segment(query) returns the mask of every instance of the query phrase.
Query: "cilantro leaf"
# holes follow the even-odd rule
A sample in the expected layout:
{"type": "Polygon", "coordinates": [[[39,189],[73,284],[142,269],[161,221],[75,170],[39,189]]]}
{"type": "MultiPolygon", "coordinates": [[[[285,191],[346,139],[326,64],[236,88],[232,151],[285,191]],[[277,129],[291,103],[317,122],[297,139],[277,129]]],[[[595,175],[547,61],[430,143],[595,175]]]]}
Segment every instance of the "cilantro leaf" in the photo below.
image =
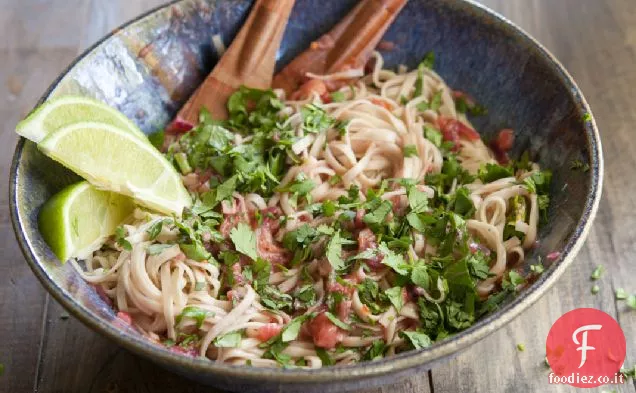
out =
{"type": "Polygon", "coordinates": [[[430,286],[430,276],[428,273],[428,267],[424,261],[420,261],[413,268],[411,272],[411,280],[415,285],[424,289],[428,290],[430,286]]]}
{"type": "Polygon", "coordinates": [[[431,69],[433,69],[435,61],[435,55],[433,51],[428,51],[430,52],[427,52],[420,64],[424,67],[431,69]]]}
{"type": "Polygon", "coordinates": [[[213,343],[215,347],[222,348],[234,348],[239,347],[242,339],[242,333],[239,331],[234,331],[225,334],[216,338],[213,343]]]}
{"type": "Polygon", "coordinates": [[[315,348],[316,353],[321,360],[323,366],[330,366],[335,364],[335,362],[324,348],[318,347],[315,348]]]}
{"type": "Polygon", "coordinates": [[[285,343],[292,341],[296,339],[300,331],[302,324],[311,316],[307,314],[292,319],[282,330],[281,333],[281,341],[285,343]]]}
{"type": "Polygon", "coordinates": [[[388,289],[384,291],[392,305],[396,308],[397,312],[400,312],[404,304],[404,300],[402,296],[402,288],[398,286],[388,289]]]}
{"type": "Polygon", "coordinates": [[[406,263],[403,256],[395,253],[388,248],[383,242],[379,247],[380,252],[385,256],[382,260],[382,263],[392,268],[396,272],[401,275],[408,275],[410,266],[406,263]]]}
{"type": "Polygon", "coordinates": [[[411,187],[408,191],[408,198],[409,206],[412,212],[417,213],[421,213],[427,210],[428,206],[428,196],[425,192],[421,191],[415,187],[411,187]]]}
{"type": "Polygon", "coordinates": [[[511,168],[502,166],[498,164],[488,163],[481,166],[478,171],[478,177],[484,184],[492,182],[503,178],[515,176],[511,168]]]}
{"type": "Polygon", "coordinates": [[[459,215],[468,218],[472,217],[475,211],[475,208],[472,200],[469,195],[470,195],[469,190],[465,187],[460,187],[456,189],[456,190],[451,199],[450,205],[452,205],[452,210],[459,215]]]}
{"type": "Polygon", "coordinates": [[[432,341],[428,335],[421,331],[403,331],[399,334],[408,340],[408,341],[414,349],[420,349],[429,347],[432,345],[432,341]]]}
{"type": "Polygon", "coordinates": [[[256,248],[256,238],[255,234],[247,224],[240,222],[237,227],[233,228],[230,234],[230,237],[237,251],[251,258],[252,260],[256,260],[258,256],[256,248]]]}
{"type": "Polygon", "coordinates": [[[511,292],[515,292],[519,286],[525,283],[525,279],[520,274],[513,270],[512,270],[507,273],[509,274],[504,275],[504,278],[502,282],[502,288],[511,292]]]}
{"type": "Polygon", "coordinates": [[[344,260],[342,258],[342,246],[346,240],[341,238],[339,230],[334,235],[329,241],[327,247],[326,255],[328,260],[335,271],[342,270],[345,266],[344,260]]]}
{"type": "Polygon", "coordinates": [[[195,240],[192,244],[184,243],[180,243],[179,246],[181,250],[186,256],[189,260],[190,259],[197,261],[209,260],[212,256],[204,247],[199,240],[195,240]]]}
{"type": "Polygon", "coordinates": [[[363,355],[362,360],[370,360],[370,361],[379,359],[383,358],[384,354],[386,350],[386,343],[382,340],[375,340],[371,345],[368,351],[363,355]]]}
{"type": "Polygon", "coordinates": [[[319,133],[331,127],[335,124],[335,120],[331,117],[321,108],[314,104],[306,104],[301,109],[301,114],[303,121],[303,131],[306,133],[319,133]]]}
{"type": "Polygon", "coordinates": [[[261,300],[262,304],[269,309],[276,310],[291,309],[293,301],[293,298],[289,294],[283,293],[277,288],[271,285],[266,285],[261,289],[259,293],[261,300]]]}
{"type": "Polygon", "coordinates": [[[409,145],[405,145],[403,148],[403,154],[405,158],[412,157],[416,157],[418,156],[418,152],[417,147],[416,145],[411,144],[409,145]]]}
{"type": "Polygon", "coordinates": [[[215,315],[215,313],[204,309],[193,306],[189,306],[184,308],[182,312],[175,319],[177,326],[181,322],[183,318],[189,318],[194,319],[197,323],[197,327],[200,328],[203,324],[206,318],[210,316],[210,317],[215,315]]]}
{"type": "Polygon", "coordinates": [[[364,222],[370,225],[377,225],[382,224],[385,220],[388,214],[392,209],[392,205],[390,201],[381,201],[380,206],[371,212],[365,214],[363,218],[364,222]]]}
{"type": "Polygon", "coordinates": [[[440,147],[443,141],[441,132],[430,126],[426,125],[424,127],[424,135],[426,139],[427,139],[437,147],[440,147]]]}
{"type": "Polygon", "coordinates": [[[164,220],[158,220],[149,227],[146,231],[147,235],[148,233],[149,240],[155,240],[157,237],[161,232],[163,226],[164,220]]]}
{"type": "Polygon", "coordinates": [[[160,254],[167,249],[171,248],[175,245],[171,244],[151,244],[146,248],[146,252],[150,255],[156,255],[160,254]]]}
{"type": "Polygon", "coordinates": [[[115,233],[115,239],[117,244],[127,251],[132,251],[132,246],[130,242],[126,239],[125,240],[126,235],[126,232],[123,226],[120,226],[116,228],[115,233]]]}
{"type": "Polygon", "coordinates": [[[325,312],[326,317],[336,326],[341,329],[348,331],[351,330],[351,326],[345,323],[339,319],[334,315],[330,312],[329,311],[325,312]]]}
{"type": "Polygon", "coordinates": [[[232,176],[217,187],[216,192],[216,202],[219,202],[228,198],[232,196],[232,195],[236,189],[237,181],[237,176],[232,176]]]}

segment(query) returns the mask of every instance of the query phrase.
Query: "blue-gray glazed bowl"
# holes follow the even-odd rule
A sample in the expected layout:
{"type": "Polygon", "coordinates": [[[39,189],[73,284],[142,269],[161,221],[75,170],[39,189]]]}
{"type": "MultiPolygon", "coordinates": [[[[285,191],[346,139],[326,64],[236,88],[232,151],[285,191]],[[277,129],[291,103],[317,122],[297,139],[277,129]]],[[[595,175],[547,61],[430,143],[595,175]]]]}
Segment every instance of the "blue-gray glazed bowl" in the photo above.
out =
{"type": "MultiPolygon", "coordinates": [[[[437,56],[436,68],[451,86],[468,92],[489,108],[489,115],[475,120],[475,125],[488,138],[503,127],[515,128],[517,137],[513,155],[528,149],[543,168],[551,168],[554,174],[548,224],[540,229],[540,245],[530,258],[560,249],[560,257],[541,277],[495,312],[482,319],[465,331],[423,350],[406,352],[391,358],[349,366],[314,370],[266,369],[233,366],[180,356],[150,343],[136,331],[120,323],[109,306],[79,277],[70,264],[60,265],[37,231],[37,213],[45,200],[77,177],[41,154],[31,142],[20,140],[14,155],[10,183],[11,216],[17,239],[32,270],[52,296],[85,324],[131,351],[173,371],[201,382],[234,391],[277,391],[336,392],[384,384],[422,371],[468,347],[506,324],[542,296],[572,262],[584,241],[596,212],[601,193],[603,167],[599,137],[587,103],[573,80],[557,60],[538,43],[510,22],[477,4],[460,0],[410,0],[384,38],[397,44],[393,50],[384,54],[389,67],[405,64],[413,68],[427,51],[433,50],[437,56]],[[590,165],[588,172],[570,170],[571,160],[580,160],[590,165]]],[[[41,99],[72,93],[92,96],[120,109],[147,133],[162,129],[219,59],[211,44],[211,36],[219,33],[228,44],[246,17],[251,2],[247,0],[181,0],[154,10],[119,28],[82,54],[51,86],[41,99]]],[[[279,53],[278,66],[284,65],[347,13],[356,0],[297,0],[279,53]]]]}

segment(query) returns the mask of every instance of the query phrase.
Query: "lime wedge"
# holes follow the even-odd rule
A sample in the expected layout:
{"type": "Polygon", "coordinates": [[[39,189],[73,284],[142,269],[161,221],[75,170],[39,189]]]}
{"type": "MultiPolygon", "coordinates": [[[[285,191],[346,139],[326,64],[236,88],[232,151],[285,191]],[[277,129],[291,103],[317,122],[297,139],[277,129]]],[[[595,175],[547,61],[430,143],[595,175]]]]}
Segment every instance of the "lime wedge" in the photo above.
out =
{"type": "Polygon", "coordinates": [[[16,126],[16,132],[23,137],[38,143],[52,132],[69,125],[81,122],[94,122],[105,123],[129,132],[143,140],[147,141],[145,134],[131,121],[119,111],[95,99],[81,96],[63,96],[49,100],[35,110],[16,126]]]}
{"type": "Polygon", "coordinates": [[[45,154],[72,170],[99,188],[123,194],[132,197],[141,204],[163,213],[181,215],[183,208],[191,206],[191,199],[175,169],[161,153],[150,144],[141,140],[129,132],[108,124],[92,122],[84,122],[67,126],[53,132],[43,139],[38,146],[45,154]]]}
{"type": "Polygon", "coordinates": [[[52,197],[43,205],[38,218],[40,232],[56,256],[63,262],[72,257],[85,258],[101,246],[106,238],[114,233],[117,226],[133,213],[134,204],[131,198],[111,192],[99,190],[85,181],[83,181],[67,187],[52,197]]]}

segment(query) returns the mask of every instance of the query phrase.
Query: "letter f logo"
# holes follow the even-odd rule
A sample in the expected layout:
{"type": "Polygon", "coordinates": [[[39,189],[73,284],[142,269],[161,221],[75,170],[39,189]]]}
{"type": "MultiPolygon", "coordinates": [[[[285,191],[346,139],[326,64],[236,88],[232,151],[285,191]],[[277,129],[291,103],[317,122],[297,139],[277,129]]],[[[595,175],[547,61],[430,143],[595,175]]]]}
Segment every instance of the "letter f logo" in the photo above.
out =
{"type": "Polygon", "coordinates": [[[577,329],[573,332],[572,339],[574,343],[581,346],[577,348],[577,351],[581,351],[581,362],[578,368],[580,368],[585,364],[586,360],[586,355],[588,350],[595,350],[596,348],[587,345],[588,339],[588,331],[593,330],[601,330],[602,325],[599,324],[595,325],[588,325],[582,326],[577,329]],[[580,343],[578,339],[577,335],[582,332],[582,339],[580,343]]]}

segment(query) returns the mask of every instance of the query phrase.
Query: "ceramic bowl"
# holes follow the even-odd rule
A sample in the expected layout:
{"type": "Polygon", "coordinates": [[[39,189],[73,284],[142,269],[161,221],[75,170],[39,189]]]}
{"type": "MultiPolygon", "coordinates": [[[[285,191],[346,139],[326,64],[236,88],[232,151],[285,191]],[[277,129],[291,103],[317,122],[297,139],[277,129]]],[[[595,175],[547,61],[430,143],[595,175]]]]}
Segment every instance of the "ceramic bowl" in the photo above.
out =
{"type": "MultiPolygon", "coordinates": [[[[560,256],[541,277],[495,312],[478,321],[474,326],[429,348],[359,365],[313,370],[267,369],[233,366],[178,355],[151,343],[133,329],[120,322],[111,309],[79,276],[69,264],[62,265],[47,247],[37,229],[37,212],[48,198],[77,177],[42,155],[34,144],[23,139],[18,142],[11,171],[10,198],[13,227],[27,262],[47,290],[72,314],[91,328],[122,346],[171,370],[202,382],[233,391],[277,391],[336,392],[387,383],[422,371],[458,352],[505,325],[543,295],[573,261],[589,230],[600,199],[602,179],[601,144],[594,122],[587,115],[591,111],[570,75],[547,50],[516,26],[480,5],[460,0],[410,0],[384,38],[396,44],[392,51],[383,53],[388,67],[404,64],[414,68],[427,51],[434,51],[437,57],[436,69],[452,87],[466,91],[489,108],[489,115],[475,119],[474,124],[488,139],[503,127],[513,128],[517,135],[513,155],[529,150],[543,168],[550,168],[554,174],[548,224],[539,229],[540,246],[529,255],[530,260],[558,249],[560,256]],[[590,165],[589,171],[571,171],[570,164],[575,159],[590,165]]],[[[215,64],[219,57],[211,44],[211,36],[219,33],[227,45],[246,18],[251,2],[246,0],[184,0],[171,3],[143,15],[114,31],[85,52],[53,83],[41,99],[72,93],[95,97],[121,110],[147,133],[162,129],[215,64]]],[[[342,18],[357,1],[298,0],[293,10],[278,57],[278,67],[282,66],[342,18]]]]}

